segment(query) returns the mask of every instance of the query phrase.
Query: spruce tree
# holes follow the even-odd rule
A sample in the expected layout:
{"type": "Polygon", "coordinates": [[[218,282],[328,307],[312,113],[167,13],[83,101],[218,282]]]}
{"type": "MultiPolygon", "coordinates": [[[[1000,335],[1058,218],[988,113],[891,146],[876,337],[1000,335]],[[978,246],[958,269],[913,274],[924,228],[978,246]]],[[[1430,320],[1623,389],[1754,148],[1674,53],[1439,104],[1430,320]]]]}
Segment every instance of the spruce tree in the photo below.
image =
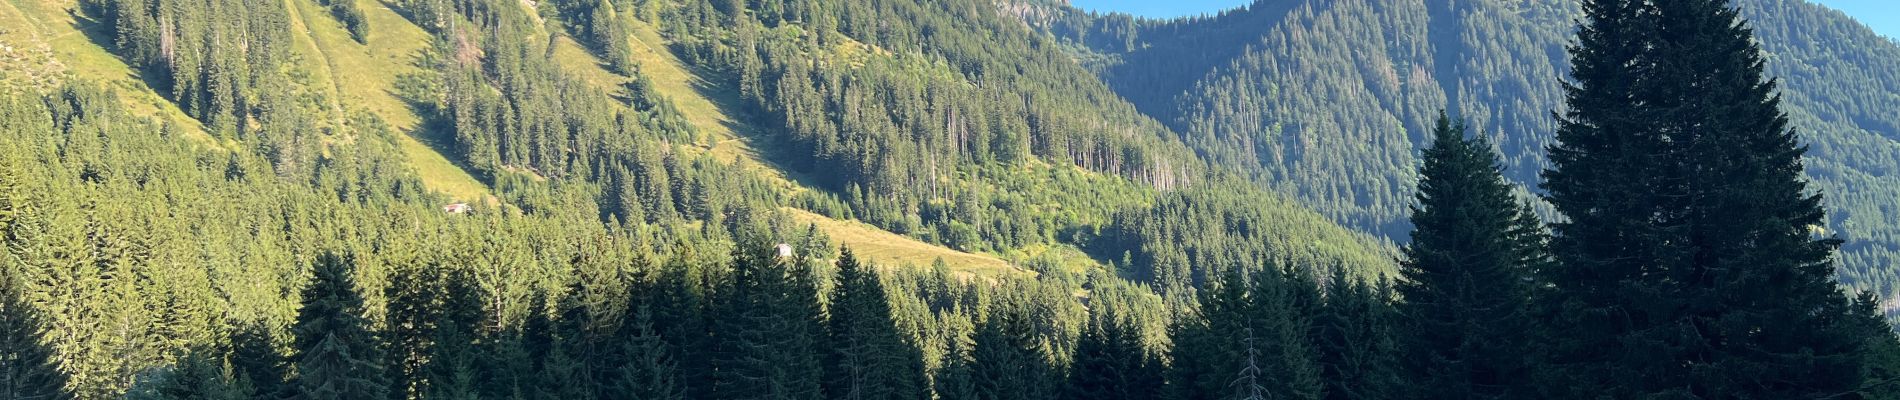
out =
{"type": "Polygon", "coordinates": [[[476,345],[478,338],[478,327],[484,315],[479,292],[468,269],[444,267],[442,283],[432,286],[439,293],[433,297],[440,300],[437,318],[429,335],[428,361],[418,374],[424,382],[419,389],[425,398],[471,398],[477,395],[481,368],[476,364],[481,362],[482,355],[476,345]]]}
{"type": "Polygon", "coordinates": [[[806,272],[793,261],[777,258],[761,240],[741,239],[742,243],[733,255],[732,280],[719,300],[711,331],[718,335],[713,361],[713,396],[726,399],[818,399],[823,397],[821,355],[816,346],[823,327],[817,325],[817,294],[801,275],[806,272]]]}
{"type": "Polygon", "coordinates": [[[630,311],[627,325],[621,328],[629,334],[622,342],[622,352],[627,358],[626,362],[615,369],[617,387],[608,389],[614,394],[604,397],[637,400],[678,400],[686,398],[682,378],[673,357],[667,350],[667,345],[653,329],[651,311],[647,306],[640,306],[630,311]]]}
{"type": "Polygon", "coordinates": [[[1250,273],[1233,268],[1202,294],[1197,312],[1183,316],[1175,330],[1174,360],[1165,396],[1178,400],[1241,398],[1256,393],[1277,398],[1318,399],[1323,390],[1316,359],[1309,336],[1311,308],[1318,297],[1310,279],[1304,278],[1303,272],[1266,266],[1250,273]]]}
{"type": "Polygon", "coordinates": [[[296,380],[297,398],[310,400],[331,399],[375,399],[387,396],[376,340],[362,316],[363,300],[356,290],[352,277],[354,261],[347,257],[331,253],[320,256],[312,267],[315,278],[302,290],[302,306],[293,329],[296,334],[296,380]]]}
{"type": "Polygon", "coordinates": [[[251,398],[242,380],[228,374],[220,359],[204,349],[195,349],[186,352],[175,364],[162,370],[143,374],[125,396],[126,399],[147,400],[236,400],[251,398]]]}
{"type": "Polygon", "coordinates": [[[1348,276],[1344,268],[1333,268],[1326,287],[1324,304],[1314,321],[1314,342],[1319,359],[1321,380],[1325,383],[1324,398],[1331,400],[1363,399],[1367,400],[1408,398],[1407,393],[1430,389],[1421,387],[1407,388],[1402,377],[1400,347],[1397,335],[1397,315],[1391,304],[1391,291],[1348,276]]]}
{"type": "Polygon", "coordinates": [[[1574,82],[1566,82],[1566,102],[1545,183],[1547,198],[1567,220],[1553,225],[1552,248],[1557,264],[1542,276],[1552,288],[1548,318],[1556,366],[1547,374],[1551,396],[1742,398],[1810,398],[1834,396],[1858,389],[1861,339],[1847,325],[1848,302],[1832,280],[1832,252],[1841,242],[1814,234],[1825,221],[1820,196],[1806,186],[1801,157],[1805,151],[1780,108],[1774,81],[1763,79],[1763,59],[1749,29],[1726,0],[1594,0],[1583,3],[1586,16],[1572,51],[1574,82]]]}
{"type": "Polygon", "coordinates": [[[22,298],[22,285],[18,282],[12,265],[0,265],[0,399],[39,400],[56,400],[73,398],[72,394],[66,389],[67,375],[59,369],[53,350],[42,341],[44,328],[35,312],[22,298]]]}
{"type": "Polygon", "coordinates": [[[1863,399],[1889,399],[1900,398],[1900,337],[1896,336],[1893,324],[1881,314],[1878,299],[1870,293],[1864,293],[1855,300],[1851,324],[1854,324],[1864,340],[1862,353],[1864,360],[1860,376],[1864,383],[1856,393],[1863,399]]]}
{"type": "Polygon", "coordinates": [[[385,370],[390,373],[390,394],[392,399],[407,399],[423,393],[425,379],[421,377],[421,370],[428,359],[434,326],[439,321],[433,291],[429,282],[438,280],[438,277],[424,275],[438,269],[419,265],[399,266],[392,274],[389,285],[385,289],[387,317],[383,333],[385,370]]]}
{"type": "Polygon", "coordinates": [[[245,382],[242,386],[248,387],[252,397],[263,398],[282,398],[291,396],[290,389],[286,383],[287,360],[285,356],[277,350],[273,337],[268,327],[259,321],[238,322],[229,334],[230,348],[229,360],[235,379],[245,382]]]}
{"type": "Polygon", "coordinates": [[[947,344],[941,366],[935,371],[932,387],[939,400],[974,400],[978,398],[973,375],[973,362],[970,358],[974,342],[961,330],[948,333],[947,344]]]}
{"type": "Polygon", "coordinates": [[[1440,114],[1435,126],[1432,146],[1424,151],[1417,203],[1413,207],[1411,243],[1404,248],[1397,291],[1405,300],[1396,307],[1404,319],[1409,377],[1419,398],[1497,399],[1522,397],[1528,385],[1534,319],[1528,313],[1530,255],[1542,251],[1536,221],[1519,218],[1528,211],[1515,200],[1486,139],[1467,136],[1465,124],[1440,114]]]}
{"type": "Polygon", "coordinates": [[[1160,361],[1151,356],[1143,342],[1137,320],[1116,314],[1121,306],[1106,302],[1098,302],[1092,306],[1090,319],[1077,345],[1063,398],[1079,400],[1092,399],[1112,400],[1121,399],[1154,399],[1160,396],[1163,377],[1160,361]]]}
{"type": "Polygon", "coordinates": [[[830,352],[827,356],[826,394],[829,399],[920,399],[928,397],[923,362],[915,347],[905,340],[892,319],[890,304],[881,281],[876,272],[858,262],[849,248],[841,250],[837,266],[837,286],[832,293],[828,324],[830,352]]]}
{"type": "Polygon", "coordinates": [[[1023,311],[1017,309],[1022,305],[996,305],[1007,310],[998,310],[979,326],[973,338],[974,343],[971,351],[970,380],[975,398],[981,400],[1039,399],[1052,398],[1059,394],[1054,368],[1041,349],[1036,330],[1023,311]]]}
{"type": "Polygon", "coordinates": [[[650,282],[653,287],[648,296],[652,305],[652,324],[669,351],[677,359],[683,389],[687,398],[708,398],[712,392],[712,371],[711,362],[716,338],[708,332],[707,294],[708,290],[706,271],[688,260],[691,256],[690,250],[681,245],[681,252],[665,263],[650,282]]]}

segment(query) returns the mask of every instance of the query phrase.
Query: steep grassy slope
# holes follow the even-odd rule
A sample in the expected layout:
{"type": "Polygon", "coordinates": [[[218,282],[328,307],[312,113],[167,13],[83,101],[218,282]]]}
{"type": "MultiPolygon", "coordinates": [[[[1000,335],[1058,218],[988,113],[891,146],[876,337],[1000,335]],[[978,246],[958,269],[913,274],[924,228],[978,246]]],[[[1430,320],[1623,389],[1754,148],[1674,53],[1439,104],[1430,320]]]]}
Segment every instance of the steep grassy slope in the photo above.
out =
{"type": "Polygon", "coordinates": [[[96,80],[120,91],[122,100],[129,110],[154,116],[173,124],[181,133],[195,137],[209,144],[215,144],[213,139],[205,134],[200,124],[148,86],[138,72],[97,43],[109,43],[111,33],[91,21],[67,17],[67,12],[75,5],[69,0],[7,0],[0,3],[0,90],[23,89],[45,89],[77,77],[96,80]]]}

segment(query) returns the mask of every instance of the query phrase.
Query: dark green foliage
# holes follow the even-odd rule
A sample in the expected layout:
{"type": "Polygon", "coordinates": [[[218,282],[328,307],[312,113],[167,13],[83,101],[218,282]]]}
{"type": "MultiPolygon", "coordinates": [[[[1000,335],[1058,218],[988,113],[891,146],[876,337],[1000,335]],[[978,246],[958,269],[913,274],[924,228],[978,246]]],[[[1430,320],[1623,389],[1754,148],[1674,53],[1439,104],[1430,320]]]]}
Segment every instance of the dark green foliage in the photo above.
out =
{"type": "Polygon", "coordinates": [[[1763,60],[1751,32],[1726,0],[1671,2],[1589,1],[1578,44],[1572,47],[1575,80],[1566,84],[1568,109],[1561,119],[1545,186],[1548,200],[1569,219],[1554,225],[1553,253],[1558,263],[1543,277],[1552,285],[1552,335],[1562,335],[1548,387],[1560,397],[1581,393],[1618,397],[1787,398],[1831,396],[1860,388],[1861,336],[1846,325],[1848,302],[1833,281],[1831,255],[1841,241],[1817,236],[1812,230],[1825,222],[1819,196],[1808,189],[1801,162],[1804,151],[1762,72],[1763,60]]]}
{"type": "Polygon", "coordinates": [[[234,379],[249,387],[252,397],[264,397],[277,398],[286,397],[290,387],[285,385],[287,361],[283,354],[276,349],[270,331],[259,323],[240,323],[232,329],[229,340],[230,346],[228,361],[234,379]]]}
{"type": "Polygon", "coordinates": [[[1441,115],[1433,132],[1433,145],[1424,151],[1417,203],[1413,208],[1412,242],[1404,248],[1397,291],[1404,300],[1396,309],[1403,317],[1404,347],[1412,353],[1405,357],[1414,393],[1423,398],[1520,398],[1530,393],[1535,343],[1531,332],[1536,323],[1530,313],[1531,271],[1544,252],[1541,225],[1514,197],[1486,138],[1468,136],[1464,122],[1441,115]]]}
{"type": "Polygon", "coordinates": [[[230,375],[222,362],[213,354],[201,350],[188,352],[173,366],[163,370],[150,372],[141,378],[124,397],[131,399],[172,400],[202,399],[211,400],[237,400],[250,398],[248,383],[230,375]]]}
{"type": "Polygon", "coordinates": [[[969,385],[976,400],[1037,399],[1053,398],[1060,394],[1061,387],[1059,371],[1044,352],[1039,336],[1022,305],[1014,305],[1008,309],[996,311],[976,329],[969,357],[969,385]]]}
{"type": "Polygon", "coordinates": [[[1400,334],[1409,333],[1393,306],[1393,293],[1384,282],[1361,280],[1349,276],[1343,268],[1333,268],[1326,282],[1324,304],[1313,318],[1312,338],[1320,366],[1320,379],[1324,384],[1324,398],[1331,400],[1363,399],[1368,400],[1428,397],[1421,394],[1433,390],[1407,380],[1401,362],[1406,360],[1400,334]]]}
{"type": "Polygon", "coordinates": [[[631,311],[627,325],[622,328],[625,335],[621,352],[626,356],[626,362],[613,369],[618,386],[605,388],[610,394],[606,397],[636,400],[675,400],[686,399],[684,387],[678,366],[666,343],[653,329],[651,312],[647,307],[631,311]]]}
{"type": "Polygon", "coordinates": [[[1173,329],[1175,344],[1167,391],[1168,398],[1182,400],[1244,398],[1260,395],[1282,398],[1317,399],[1322,396],[1321,368],[1309,336],[1312,312],[1319,297],[1310,280],[1301,278],[1304,273],[1276,268],[1264,268],[1244,273],[1239,269],[1231,269],[1214,285],[1202,292],[1198,310],[1178,319],[1173,329]]]}
{"type": "Polygon", "coordinates": [[[1862,383],[1856,393],[1865,399],[1886,399],[1900,397],[1900,337],[1895,336],[1894,327],[1880,311],[1878,299],[1870,294],[1864,293],[1855,299],[1849,322],[1863,340],[1861,354],[1863,361],[1860,377],[1862,383]]]}
{"type": "Polygon", "coordinates": [[[344,27],[351,35],[354,40],[367,45],[369,24],[367,19],[360,7],[356,4],[356,0],[322,0],[323,4],[329,8],[331,13],[344,27]]]}
{"type": "Polygon", "coordinates": [[[710,331],[717,334],[712,363],[714,369],[711,392],[716,398],[735,399],[819,399],[824,397],[821,385],[824,369],[820,360],[828,346],[821,346],[823,329],[818,311],[818,294],[811,282],[813,278],[803,259],[777,258],[763,241],[742,242],[733,254],[731,278],[715,305],[710,331]]]}
{"type": "Polygon", "coordinates": [[[386,372],[391,376],[389,392],[394,399],[406,399],[429,390],[423,385],[422,372],[431,356],[433,335],[437,321],[444,319],[436,312],[440,306],[434,296],[438,294],[428,282],[437,281],[439,277],[424,275],[424,271],[439,270],[418,265],[413,268],[397,272],[391,279],[391,284],[385,289],[387,301],[387,322],[381,336],[384,342],[381,347],[386,372]]]}
{"type": "Polygon", "coordinates": [[[479,290],[466,268],[443,267],[447,271],[439,272],[440,284],[428,286],[438,291],[439,311],[429,334],[429,345],[427,349],[427,361],[417,375],[423,381],[419,384],[411,382],[412,387],[418,387],[424,398],[471,398],[477,395],[483,368],[479,366],[485,355],[477,343],[483,320],[483,307],[479,290]]]}
{"type": "Polygon", "coordinates": [[[829,302],[828,341],[830,353],[826,355],[826,397],[832,399],[929,399],[923,360],[915,345],[906,342],[893,323],[890,304],[880,277],[871,266],[861,264],[848,248],[841,250],[837,266],[837,285],[829,302]]]}
{"type": "Polygon", "coordinates": [[[310,266],[314,276],[302,292],[303,306],[299,311],[297,322],[293,328],[297,335],[294,347],[297,351],[295,386],[298,399],[375,399],[388,395],[375,337],[368,329],[368,323],[362,317],[364,300],[357,292],[353,277],[355,261],[343,255],[325,254],[310,266]]]}
{"type": "Polygon", "coordinates": [[[1143,335],[1141,316],[1132,312],[1127,305],[1098,300],[1092,304],[1089,325],[1085,328],[1077,345],[1061,398],[1079,400],[1091,399],[1114,400],[1155,399],[1160,397],[1164,376],[1162,363],[1149,348],[1143,335]]]}

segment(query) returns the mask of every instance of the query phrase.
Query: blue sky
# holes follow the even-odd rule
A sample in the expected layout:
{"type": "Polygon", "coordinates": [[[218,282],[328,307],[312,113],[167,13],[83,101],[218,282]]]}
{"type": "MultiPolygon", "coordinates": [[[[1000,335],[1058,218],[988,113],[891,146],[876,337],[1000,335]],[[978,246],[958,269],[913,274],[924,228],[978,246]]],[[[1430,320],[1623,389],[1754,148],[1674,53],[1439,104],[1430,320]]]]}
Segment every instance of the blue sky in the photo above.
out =
{"type": "MultiPolygon", "coordinates": [[[[1073,4],[1085,9],[1104,11],[1119,11],[1151,17],[1173,17],[1213,12],[1246,4],[1251,0],[1072,0],[1073,4]]],[[[1817,0],[1817,2],[1846,12],[1878,32],[1891,37],[1900,38],[1900,0],[1817,0]]]]}

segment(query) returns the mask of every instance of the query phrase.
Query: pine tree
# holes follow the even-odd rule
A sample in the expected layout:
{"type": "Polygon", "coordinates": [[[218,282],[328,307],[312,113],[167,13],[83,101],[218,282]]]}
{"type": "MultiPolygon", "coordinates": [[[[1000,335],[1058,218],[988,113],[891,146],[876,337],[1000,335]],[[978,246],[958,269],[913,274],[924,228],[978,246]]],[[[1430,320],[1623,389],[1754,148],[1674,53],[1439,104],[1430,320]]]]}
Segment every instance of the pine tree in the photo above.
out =
{"type": "Polygon", "coordinates": [[[1848,302],[1832,280],[1832,252],[1841,242],[1813,234],[1825,222],[1819,195],[1810,191],[1803,176],[1802,147],[1780,108],[1773,81],[1763,79],[1763,59],[1749,29],[1726,0],[1632,1],[1585,1],[1586,21],[1572,50],[1574,82],[1566,82],[1566,102],[1546,179],[1547,198],[1568,220],[1554,225],[1551,245],[1558,264],[1543,275],[1552,287],[1551,336],[1566,338],[1552,346],[1557,367],[1548,370],[1553,396],[1744,398],[1807,398],[1832,396],[1858,389],[1862,339],[1846,325],[1848,302]]]}
{"type": "Polygon", "coordinates": [[[1534,321],[1528,312],[1530,266],[1524,262],[1540,251],[1536,221],[1520,218],[1529,212],[1513,198],[1488,141],[1481,137],[1467,137],[1465,125],[1441,114],[1436,124],[1432,146],[1421,154],[1424,160],[1413,218],[1412,242],[1404,248],[1398,292],[1406,301],[1397,305],[1399,313],[1404,316],[1410,380],[1420,398],[1494,399],[1524,397],[1532,352],[1531,331],[1534,321]]]}
{"type": "Polygon", "coordinates": [[[17,280],[13,265],[0,265],[0,398],[26,400],[52,400],[69,399],[74,396],[66,390],[67,375],[59,369],[53,350],[42,341],[44,327],[36,314],[23,299],[22,286],[17,280]]]}
{"type": "Polygon", "coordinates": [[[296,382],[297,398],[310,400],[329,399],[382,399],[387,393],[375,339],[362,316],[363,300],[356,290],[352,277],[354,260],[331,253],[320,256],[312,267],[315,277],[302,292],[303,304],[293,329],[297,336],[296,382]]]}
{"type": "Polygon", "coordinates": [[[832,350],[828,356],[826,388],[827,399],[919,399],[928,397],[925,385],[923,361],[915,346],[907,343],[892,320],[890,304],[881,281],[876,272],[860,264],[849,248],[841,250],[837,266],[838,282],[830,300],[829,345],[832,350]]]}

